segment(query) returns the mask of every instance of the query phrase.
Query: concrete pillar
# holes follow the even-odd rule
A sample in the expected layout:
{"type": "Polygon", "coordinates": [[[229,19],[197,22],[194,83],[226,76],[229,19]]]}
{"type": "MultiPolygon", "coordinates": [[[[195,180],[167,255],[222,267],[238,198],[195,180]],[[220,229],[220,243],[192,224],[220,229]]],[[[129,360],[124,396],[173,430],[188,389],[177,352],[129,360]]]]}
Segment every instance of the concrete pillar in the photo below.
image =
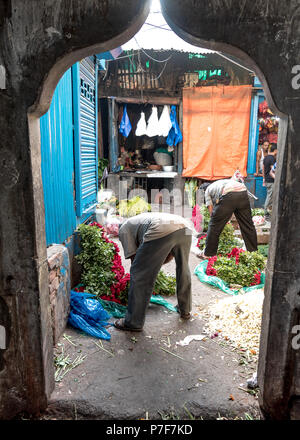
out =
{"type": "MultiPolygon", "coordinates": [[[[31,412],[35,412],[44,407],[54,384],[53,373],[53,353],[51,337],[49,296],[47,287],[48,277],[46,263],[46,246],[44,225],[37,210],[37,206],[43,211],[42,185],[35,188],[40,194],[39,200],[35,200],[34,191],[34,183],[41,175],[38,167],[32,176],[27,108],[20,95],[0,100],[0,130],[2,134],[0,142],[0,178],[1,182],[0,193],[0,225],[1,237],[0,272],[0,303],[5,304],[0,318],[6,322],[5,328],[8,335],[6,347],[2,353],[2,369],[0,366],[0,413],[9,416],[25,409],[31,412]],[[37,244],[36,226],[39,228],[39,240],[37,244]]],[[[41,157],[35,156],[34,161],[41,157]]]]}
{"type": "Polygon", "coordinates": [[[161,0],[162,8],[166,20],[176,33],[190,43],[225,53],[235,61],[254,71],[262,83],[269,105],[275,114],[282,116],[283,123],[278,144],[279,153],[275,187],[275,199],[273,204],[272,231],[266,282],[259,363],[260,404],[266,417],[277,419],[300,418],[300,330],[296,334],[300,321],[300,234],[299,230],[300,212],[300,104],[300,63],[299,59],[300,43],[300,12],[299,1],[281,2],[277,1],[267,2],[232,2],[213,0],[207,2],[200,0],[161,0]]]}
{"type": "Polygon", "coordinates": [[[299,171],[300,155],[299,140],[300,132],[299,128],[300,118],[295,113],[285,123],[287,137],[279,154],[278,162],[280,167],[275,183],[275,199],[273,204],[271,238],[268,263],[266,275],[265,299],[264,303],[259,366],[260,404],[266,416],[275,419],[300,419],[300,267],[299,263],[300,255],[300,234],[299,230],[300,208],[300,175],[299,171]]]}

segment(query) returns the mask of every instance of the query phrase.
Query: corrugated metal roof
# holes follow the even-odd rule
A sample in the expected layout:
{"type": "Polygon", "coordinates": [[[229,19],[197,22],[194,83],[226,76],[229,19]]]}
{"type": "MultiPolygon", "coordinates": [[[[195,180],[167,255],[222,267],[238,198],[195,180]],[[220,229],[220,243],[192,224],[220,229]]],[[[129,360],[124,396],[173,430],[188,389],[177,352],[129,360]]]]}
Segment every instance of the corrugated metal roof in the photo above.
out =
{"type": "Polygon", "coordinates": [[[153,56],[153,54],[169,54],[167,55],[174,54],[187,54],[185,53],[193,54],[197,57],[203,55],[204,58],[206,55],[215,54],[219,54],[216,52],[200,52],[187,50],[169,49],[161,49],[149,48],[145,49],[143,48],[141,49],[124,49],[123,52],[122,56],[126,54],[136,53],[140,50],[149,55],[153,56]]]}
{"type": "Polygon", "coordinates": [[[123,45],[123,50],[136,50],[141,48],[147,50],[173,50],[182,52],[203,53],[203,54],[210,53],[216,53],[214,51],[200,47],[195,46],[188,43],[183,40],[178,36],[170,29],[170,35],[166,36],[166,30],[156,29],[151,33],[151,38],[147,38],[143,35],[138,34],[131,40],[123,45]]]}
{"type": "Polygon", "coordinates": [[[186,52],[201,53],[211,53],[215,51],[195,46],[188,43],[178,36],[169,26],[161,13],[161,8],[159,0],[153,0],[150,13],[146,21],[138,33],[128,42],[122,45],[123,50],[135,49],[144,48],[142,49],[165,50],[178,50],[186,52]]]}

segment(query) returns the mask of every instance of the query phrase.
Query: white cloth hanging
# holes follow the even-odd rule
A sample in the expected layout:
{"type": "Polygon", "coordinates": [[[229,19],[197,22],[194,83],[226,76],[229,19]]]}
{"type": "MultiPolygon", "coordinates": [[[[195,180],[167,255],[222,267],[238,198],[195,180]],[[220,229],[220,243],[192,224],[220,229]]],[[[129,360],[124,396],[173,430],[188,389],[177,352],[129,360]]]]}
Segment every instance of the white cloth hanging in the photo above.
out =
{"type": "Polygon", "coordinates": [[[151,115],[148,121],[146,135],[150,137],[157,136],[158,134],[158,112],[157,107],[153,106],[151,115]]]}
{"type": "Polygon", "coordinates": [[[172,128],[172,123],[170,117],[170,111],[168,106],[166,104],[163,109],[162,113],[158,122],[158,136],[160,136],[167,137],[171,128],[172,128]]]}
{"type": "Polygon", "coordinates": [[[145,118],[145,113],[143,112],[141,112],[141,116],[137,124],[137,126],[135,134],[137,136],[142,136],[147,134],[147,126],[145,118]]]}

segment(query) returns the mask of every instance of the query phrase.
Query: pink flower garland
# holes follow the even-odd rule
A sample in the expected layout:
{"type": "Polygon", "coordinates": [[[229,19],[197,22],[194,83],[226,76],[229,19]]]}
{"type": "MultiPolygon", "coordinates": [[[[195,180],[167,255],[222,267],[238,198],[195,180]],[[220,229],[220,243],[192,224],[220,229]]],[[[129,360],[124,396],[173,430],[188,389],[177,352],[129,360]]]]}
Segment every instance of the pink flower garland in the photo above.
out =
{"type": "Polygon", "coordinates": [[[201,227],[203,218],[203,216],[201,213],[199,205],[196,204],[194,208],[193,207],[192,216],[192,221],[194,225],[196,231],[199,232],[200,232],[201,227]]]}

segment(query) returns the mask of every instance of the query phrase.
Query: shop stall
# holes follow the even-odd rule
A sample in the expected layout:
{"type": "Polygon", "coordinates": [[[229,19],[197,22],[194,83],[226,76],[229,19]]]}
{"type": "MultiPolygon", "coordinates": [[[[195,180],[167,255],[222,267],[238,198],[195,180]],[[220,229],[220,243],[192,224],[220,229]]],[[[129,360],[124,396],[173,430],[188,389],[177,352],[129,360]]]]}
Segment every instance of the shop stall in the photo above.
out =
{"type": "Polygon", "coordinates": [[[247,172],[248,176],[246,181],[248,188],[258,198],[254,202],[254,207],[259,208],[263,207],[266,196],[266,189],[263,185],[263,177],[257,164],[258,155],[258,151],[262,149],[264,142],[268,142],[270,144],[275,143],[277,144],[280,119],[275,115],[271,111],[268,107],[266,99],[263,91],[262,86],[257,77],[255,77],[252,94],[251,109],[249,135],[248,157],[247,168],[247,172]]]}
{"type": "Polygon", "coordinates": [[[167,98],[161,99],[155,99],[147,101],[141,99],[125,98],[108,98],[109,127],[108,131],[109,145],[109,164],[111,172],[109,181],[110,187],[121,199],[120,188],[126,188],[127,194],[134,190],[138,193],[147,194],[148,199],[155,203],[159,201],[153,199],[153,190],[161,191],[166,188],[170,193],[178,184],[178,177],[181,173],[182,163],[182,136],[179,124],[181,107],[179,98],[167,98]]]}

